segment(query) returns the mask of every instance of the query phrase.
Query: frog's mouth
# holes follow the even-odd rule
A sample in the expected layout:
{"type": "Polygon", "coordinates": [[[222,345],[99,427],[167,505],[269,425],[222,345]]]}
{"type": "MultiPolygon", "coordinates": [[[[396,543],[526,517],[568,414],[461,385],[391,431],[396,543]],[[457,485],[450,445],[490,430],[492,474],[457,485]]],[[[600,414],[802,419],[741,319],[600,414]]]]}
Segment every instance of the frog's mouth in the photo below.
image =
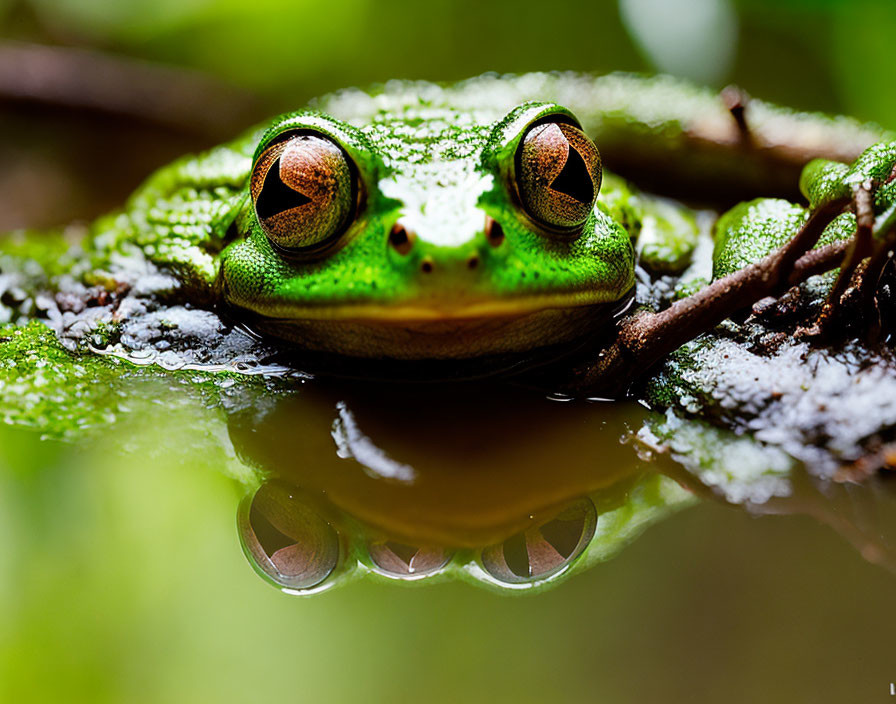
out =
{"type": "MultiPolygon", "coordinates": [[[[442,301],[387,304],[364,303],[354,304],[333,304],[314,306],[298,306],[290,303],[265,307],[265,311],[252,311],[266,318],[284,323],[310,321],[353,321],[358,323],[411,325],[433,323],[440,321],[455,325],[489,319],[506,319],[524,317],[550,310],[559,311],[586,307],[591,308],[609,305],[619,305],[620,301],[608,302],[591,291],[583,292],[563,293],[546,296],[532,296],[503,299],[463,301],[442,301]]],[[[628,304],[628,294],[624,299],[628,304]]]]}
{"type": "Polygon", "coordinates": [[[394,305],[363,304],[302,307],[293,305],[268,308],[262,313],[252,310],[248,326],[261,334],[289,341],[309,351],[370,360],[469,360],[490,357],[532,356],[534,352],[552,350],[554,357],[577,342],[605,330],[609,321],[629,307],[635,293],[633,289],[619,299],[611,302],[594,300],[594,293],[562,294],[551,296],[437,305],[420,304],[394,305]]]}

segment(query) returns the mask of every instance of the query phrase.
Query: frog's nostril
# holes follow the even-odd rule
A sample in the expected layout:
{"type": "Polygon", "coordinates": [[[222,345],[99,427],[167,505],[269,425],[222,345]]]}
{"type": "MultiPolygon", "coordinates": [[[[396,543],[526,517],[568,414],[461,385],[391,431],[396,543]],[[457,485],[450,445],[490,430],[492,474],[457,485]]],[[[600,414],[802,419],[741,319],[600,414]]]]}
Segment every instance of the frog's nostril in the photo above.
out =
{"type": "Polygon", "coordinates": [[[406,255],[411,251],[416,237],[413,231],[409,231],[402,223],[396,221],[391,230],[389,236],[389,244],[401,255],[406,255]]]}
{"type": "Polygon", "coordinates": [[[485,236],[490,245],[494,247],[500,246],[504,242],[505,235],[500,224],[490,216],[486,216],[485,236]]]}
{"type": "Polygon", "coordinates": [[[476,269],[480,262],[478,255],[473,254],[467,260],[467,267],[471,270],[476,269]]]}
{"type": "Polygon", "coordinates": [[[421,260],[420,267],[422,273],[427,274],[431,273],[434,269],[434,262],[431,256],[426,256],[421,260]]]}

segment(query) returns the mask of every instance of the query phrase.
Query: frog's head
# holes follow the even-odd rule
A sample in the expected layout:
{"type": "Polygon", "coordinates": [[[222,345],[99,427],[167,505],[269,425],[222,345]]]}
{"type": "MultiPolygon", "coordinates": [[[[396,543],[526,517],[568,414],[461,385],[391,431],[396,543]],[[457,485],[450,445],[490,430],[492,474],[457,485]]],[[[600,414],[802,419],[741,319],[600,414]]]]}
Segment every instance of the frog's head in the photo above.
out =
{"type": "Polygon", "coordinates": [[[633,253],[628,233],[610,218],[598,200],[602,172],[598,150],[568,111],[551,104],[525,103],[494,124],[464,112],[424,107],[379,117],[366,126],[352,126],[319,114],[303,112],[281,117],[261,138],[254,157],[245,207],[235,223],[241,236],[222,253],[221,280],[225,302],[252,313],[260,331],[300,342],[304,348],[368,358],[453,359],[512,354],[568,343],[595,329],[626,297],[633,285],[633,253]]]}

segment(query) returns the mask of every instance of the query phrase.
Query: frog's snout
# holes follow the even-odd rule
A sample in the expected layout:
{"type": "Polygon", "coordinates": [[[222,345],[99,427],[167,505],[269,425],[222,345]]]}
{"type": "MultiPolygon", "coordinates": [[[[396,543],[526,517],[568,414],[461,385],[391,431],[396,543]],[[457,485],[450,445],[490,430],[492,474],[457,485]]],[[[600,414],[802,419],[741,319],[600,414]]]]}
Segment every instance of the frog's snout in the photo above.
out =
{"type": "Polygon", "coordinates": [[[430,274],[441,268],[455,268],[459,266],[471,270],[477,269],[482,261],[482,248],[498,248],[504,241],[504,233],[499,223],[489,216],[486,216],[483,230],[459,253],[456,248],[452,248],[451,255],[446,257],[442,248],[433,246],[419,238],[415,230],[401,220],[397,221],[390,230],[387,244],[402,257],[413,257],[418,261],[420,270],[424,274],[430,274]]]}

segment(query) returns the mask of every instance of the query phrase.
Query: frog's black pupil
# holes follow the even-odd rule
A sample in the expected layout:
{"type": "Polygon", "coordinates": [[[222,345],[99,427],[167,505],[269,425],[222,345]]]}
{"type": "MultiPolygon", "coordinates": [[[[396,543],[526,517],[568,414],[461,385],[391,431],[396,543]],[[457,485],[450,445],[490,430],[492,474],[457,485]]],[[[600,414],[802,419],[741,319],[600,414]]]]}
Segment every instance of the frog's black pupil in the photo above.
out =
{"type": "Polygon", "coordinates": [[[258,217],[263,220],[283,212],[310,203],[311,199],[285,184],[280,177],[280,158],[278,157],[271,165],[266,175],[262,188],[255,205],[258,217]]]}
{"type": "Polygon", "coordinates": [[[582,157],[577,150],[570,145],[566,162],[562,170],[550,185],[551,189],[565,194],[583,203],[591,203],[594,197],[594,188],[589,170],[582,157]]]}
{"type": "Polygon", "coordinates": [[[286,535],[273,525],[270,521],[253,502],[250,511],[249,521],[256,538],[267,556],[269,557],[281,549],[295,544],[296,540],[286,535]]]}

